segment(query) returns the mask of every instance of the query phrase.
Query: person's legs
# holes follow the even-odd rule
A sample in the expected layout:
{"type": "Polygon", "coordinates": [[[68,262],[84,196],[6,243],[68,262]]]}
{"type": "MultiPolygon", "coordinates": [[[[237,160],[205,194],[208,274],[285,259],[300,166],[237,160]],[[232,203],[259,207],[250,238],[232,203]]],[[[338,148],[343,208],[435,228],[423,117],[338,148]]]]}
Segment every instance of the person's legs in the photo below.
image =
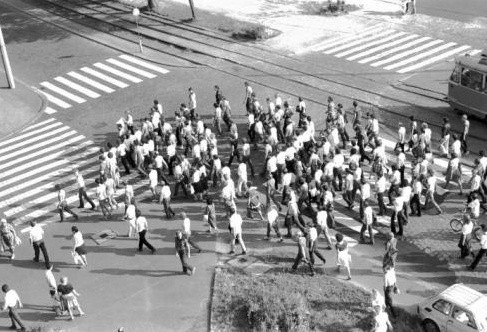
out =
{"type": "Polygon", "coordinates": [[[37,242],[33,242],[33,247],[35,256],[34,257],[34,261],[37,262],[39,261],[39,254],[40,252],[39,247],[39,243],[37,242]]]}
{"type": "Polygon", "coordinates": [[[9,307],[9,316],[11,320],[12,324],[12,326],[16,326],[15,324],[19,325],[21,329],[25,329],[25,326],[22,321],[15,308],[9,307]]]}
{"type": "Polygon", "coordinates": [[[245,244],[243,240],[242,235],[240,232],[238,235],[237,233],[237,237],[242,248],[243,253],[245,254],[247,250],[246,249],[245,244]]]}
{"type": "Polygon", "coordinates": [[[474,270],[477,266],[485,254],[486,254],[487,250],[485,249],[480,249],[475,258],[473,262],[471,263],[470,268],[472,270],[474,270]]]}
{"type": "MultiPolygon", "coordinates": [[[[48,266],[50,262],[46,247],[44,242],[42,241],[43,242],[39,243],[39,247],[43,253],[44,259],[46,266],[48,266]]],[[[37,252],[37,258],[39,258],[39,254],[37,252]]]]}
{"type": "Polygon", "coordinates": [[[79,208],[83,208],[84,207],[83,194],[83,188],[79,188],[78,190],[79,202],[79,208]]]}
{"type": "Polygon", "coordinates": [[[64,210],[69,213],[76,219],[78,219],[78,215],[72,211],[68,205],[67,204],[64,206],[64,210]]]}
{"type": "Polygon", "coordinates": [[[200,246],[192,240],[193,239],[189,236],[187,239],[189,244],[194,248],[197,250],[201,251],[202,250],[200,246]]]}
{"type": "Polygon", "coordinates": [[[83,189],[83,196],[86,200],[92,207],[92,209],[96,209],[94,208],[96,207],[92,199],[90,199],[86,192],[87,191],[83,189]]]}

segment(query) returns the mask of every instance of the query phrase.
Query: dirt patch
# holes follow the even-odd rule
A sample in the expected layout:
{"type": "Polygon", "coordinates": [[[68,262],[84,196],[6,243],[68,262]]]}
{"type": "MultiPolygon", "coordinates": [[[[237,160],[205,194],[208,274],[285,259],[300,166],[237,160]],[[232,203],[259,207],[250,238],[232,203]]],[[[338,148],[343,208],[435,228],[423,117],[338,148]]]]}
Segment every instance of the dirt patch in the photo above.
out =
{"type": "MultiPolygon", "coordinates": [[[[193,25],[200,28],[216,31],[228,37],[243,41],[265,40],[279,35],[281,31],[267,27],[262,24],[240,20],[221,14],[200,9],[196,6],[195,11],[196,20],[193,20],[189,5],[171,1],[159,0],[153,0],[153,10],[158,14],[177,21],[181,23],[193,25]]],[[[148,0],[116,0],[129,6],[147,9],[148,0]]]]}
{"type": "Polygon", "coordinates": [[[333,16],[337,16],[347,14],[350,12],[357,11],[363,8],[354,4],[348,4],[343,1],[330,1],[326,2],[318,1],[311,1],[299,4],[302,10],[305,15],[312,15],[333,16]]]}

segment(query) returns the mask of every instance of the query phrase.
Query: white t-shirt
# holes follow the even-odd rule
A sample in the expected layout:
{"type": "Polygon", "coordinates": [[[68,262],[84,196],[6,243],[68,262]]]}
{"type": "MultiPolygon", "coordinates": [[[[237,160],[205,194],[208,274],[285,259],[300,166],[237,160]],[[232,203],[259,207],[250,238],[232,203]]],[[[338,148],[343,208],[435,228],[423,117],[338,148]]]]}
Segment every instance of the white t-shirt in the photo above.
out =
{"type": "Polygon", "coordinates": [[[235,235],[243,233],[242,232],[242,222],[243,222],[242,218],[238,213],[234,213],[230,218],[230,226],[233,230],[233,232],[235,235]]]}

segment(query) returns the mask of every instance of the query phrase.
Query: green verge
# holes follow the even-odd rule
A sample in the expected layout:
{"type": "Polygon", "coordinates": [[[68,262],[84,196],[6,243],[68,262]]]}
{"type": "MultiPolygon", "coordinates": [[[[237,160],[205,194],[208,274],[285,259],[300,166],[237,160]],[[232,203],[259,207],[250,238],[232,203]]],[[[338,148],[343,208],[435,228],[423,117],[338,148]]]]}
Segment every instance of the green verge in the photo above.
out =
{"type": "MultiPolygon", "coordinates": [[[[348,331],[352,332],[371,331],[373,323],[373,316],[370,306],[370,293],[347,282],[321,275],[310,277],[306,275],[283,273],[270,273],[256,276],[248,274],[239,269],[231,268],[223,268],[216,271],[212,303],[212,331],[328,331],[333,332],[348,331]]],[[[403,310],[399,310],[399,316],[393,320],[394,330],[402,332],[421,331],[419,319],[403,310]]]]}
{"type": "MultiPolygon", "coordinates": [[[[264,40],[280,35],[279,31],[266,27],[262,24],[237,20],[228,16],[199,9],[195,2],[195,9],[196,21],[191,20],[191,12],[188,1],[187,5],[171,1],[163,0],[154,0],[154,11],[158,14],[183,23],[190,24],[210,30],[216,31],[228,37],[243,41],[264,40]]],[[[133,7],[142,8],[147,6],[147,0],[115,0],[121,3],[133,7]]]]}

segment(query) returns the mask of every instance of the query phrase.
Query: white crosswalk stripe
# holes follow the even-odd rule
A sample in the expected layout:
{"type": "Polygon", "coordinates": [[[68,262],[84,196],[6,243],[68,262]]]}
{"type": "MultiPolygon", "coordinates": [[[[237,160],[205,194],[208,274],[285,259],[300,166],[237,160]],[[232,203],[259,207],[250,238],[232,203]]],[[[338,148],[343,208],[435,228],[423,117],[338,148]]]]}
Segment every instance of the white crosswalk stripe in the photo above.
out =
{"type": "Polygon", "coordinates": [[[473,55],[478,54],[481,50],[475,49],[468,45],[457,46],[456,43],[391,29],[380,24],[371,27],[357,34],[351,34],[347,36],[341,36],[332,38],[306,48],[301,53],[312,51],[319,52],[339,58],[345,58],[349,61],[357,61],[358,63],[393,71],[403,74],[416,71],[439,62],[448,60],[458,55],[468,53],[473,55]]]}
{"type": "MultiPolygon", "coordinates": [[[[25,128],[20,132],[26,132],[31,130],[35,128],[41,127],[55,121],[57,121],[53,118],[49,118],[47,119],[42,121],[38,123],[31,125],[26,128],[25,128]]],[[[2,143],[4,142],[3,140],[2,143]]]]}
{"type": "Polygon", "coordinates": [[[158,72],[162,74],[166,74],[169,72],[168,70],[163,68],[144,61],[142,61],[136,58],[123,54],[125,55],[120,55],[119,57],[125,60],[136,64],[151,70],[158,72]]]}
{"type": "Polygon", "coordinates": [[[56,77],[55,80],[67,86],[84,94],[87,96],[93,98],[97,98],[101,96],[97,93],[74,82],[71,81],[63,77],[56,77]]]}
{"type": "Polygon", "coordinates": [[[116,91],[114,87],[122,89],[129,87],[129,84],[142,82],[146,79],[154,79],[159,75],[163,75],[170,72],[166,69],[144,60],[126,54],[122,54],[115,58],[109,58],[101,62],[97,62],[92,65],[79,68],[79,72],[75,71],[71,71],[61,76],[54,77],[52,82],[46,81],[40,83],[41,89],[49,103],[44,112],[50,115],[57,113],[59,109],[67,109],[71,107],[73,102],[79,104],[87,102],[87,98],[95,99],[102,97],[101,92],[109,94],[116,91]]]}
{"type": "Polygon", "coordinates": [[[77,103],[82,103],[86,102],[86,100],[71,93],[48,82],[41,82],[40,85],[63,96],[76,102],[77,103]]]}
{"type": "Polygon", "coordinates": [[[112,67],[106,65],[102,63],[95,63],[94,66],[98,68],[102,69],[110,73],[121,77],[125,79],[134,83],[138,83],[142,82],[142,80],[134,76],[121,71],[112,67]]]}
{"type": "Polygon", "coordinates": [[[102,91],[107,93],[111,93],[115,91],[109,87],[93,80],[85,76],[75,72],[70,72],[66,74],[77,79],[85,83],[102,91]]]}

